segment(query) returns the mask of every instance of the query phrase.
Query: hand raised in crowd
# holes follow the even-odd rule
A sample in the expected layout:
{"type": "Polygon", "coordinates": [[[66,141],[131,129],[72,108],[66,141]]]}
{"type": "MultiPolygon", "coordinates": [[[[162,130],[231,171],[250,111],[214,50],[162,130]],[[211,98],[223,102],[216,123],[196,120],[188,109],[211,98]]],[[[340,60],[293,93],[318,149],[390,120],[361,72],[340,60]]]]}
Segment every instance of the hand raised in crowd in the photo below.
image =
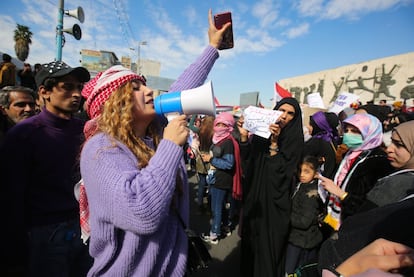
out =
{"type": "Polygon", "coordinates": [[[339,197],[343,196],[345,192],[340,187],[335,184],[333,180],[330,179],[319,174],[318,177],[318,178],[321,182],[320,183],[326,191],[335,195],[339,197]]]}
{"type": "Polygon", "coordinates": [[[249,132],[247,129],[243,128],[244,120],[244,116],[241,116],[237,121],[237,127],[239,131],[240,135],[241,142],[246,142],[248,140],[249,132]]]}
{"type": "Polygon", "coordinates": [[[187,126],[187,124],[186,115],[179,115],[171,120],[165,128],[163,134],[163,138],[171,141],[180,146],[183,146],[187,140],[189,134],[189,130],[187,126]]]}
{"type": "Polygon", "coordinates": [[[214,22],[211,9],[209,9],[209,15],[208,13],[209,23],[209,28],[208,32],[209,40],[209,44],[215,48],[218,48],[222,40],[223,35],[226,29],[230,27],[231,23],[229,22],[223,25],[223,27],[219,30],[216,28],[214,22]]]}
{"type": "Polygon", "coordinates": [[[402,244],[383,239],[378,239],[373,242],[353,255],[336,268],[336,271],[345,276],[350,276],[367,271],[369,269],[378,269],[387,272],[398,272],[400,268],[413,267],[414,265],[414,249],[402,244]]]}

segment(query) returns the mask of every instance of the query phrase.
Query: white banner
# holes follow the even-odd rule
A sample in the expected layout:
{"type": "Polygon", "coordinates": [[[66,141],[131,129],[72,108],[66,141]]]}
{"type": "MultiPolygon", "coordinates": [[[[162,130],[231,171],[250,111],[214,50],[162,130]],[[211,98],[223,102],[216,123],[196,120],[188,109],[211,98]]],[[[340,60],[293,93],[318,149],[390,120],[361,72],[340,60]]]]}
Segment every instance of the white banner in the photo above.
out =
{"type": "Polygon", "coordinates": [[[328,111],[331,112],[338,114],[343,110],[346,108],[350,107],[351,104],[355,102],[359,99],[359,96],[356,95],[348,92],[341,92],[336,99],[333,104],[329,109],[328,111]]]}
{"type": "Polygon", "coordinates": [[[308,95],[307,96],[307,102],[309,106],[310,107],[314,108],[318,108],[325,109],[325,106],[322,98],[319,92],[314,92],[316,93],[312,93],[308,95]]]}
{"type": "Polygon", "coordinates": [[[275,123],[283,112],[275,110],[266,109],[250,106],[245,109],[243,113],[244,117],[244,122],[243,127],[252,133],[265,138],[269,138],[271,134],[269,130],[269,126],[271,123],[275,123]]]}

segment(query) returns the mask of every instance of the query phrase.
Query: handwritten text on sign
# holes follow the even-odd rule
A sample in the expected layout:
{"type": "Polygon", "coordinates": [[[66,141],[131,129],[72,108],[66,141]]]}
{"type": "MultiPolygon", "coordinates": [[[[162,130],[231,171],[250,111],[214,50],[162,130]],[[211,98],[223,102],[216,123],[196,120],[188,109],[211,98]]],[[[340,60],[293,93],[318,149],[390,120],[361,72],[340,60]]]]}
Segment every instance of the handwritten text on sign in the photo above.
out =
{"type": "Polygon", "coordinates": [[[252,133],[260,136],[264,138],[269,138],[271,134],[269,130],[269,125],[276,122],[282,113],[281,111],[265,109],[252,106],[250,106],[244,110],[244,123],[243,127],[252,133]]]}

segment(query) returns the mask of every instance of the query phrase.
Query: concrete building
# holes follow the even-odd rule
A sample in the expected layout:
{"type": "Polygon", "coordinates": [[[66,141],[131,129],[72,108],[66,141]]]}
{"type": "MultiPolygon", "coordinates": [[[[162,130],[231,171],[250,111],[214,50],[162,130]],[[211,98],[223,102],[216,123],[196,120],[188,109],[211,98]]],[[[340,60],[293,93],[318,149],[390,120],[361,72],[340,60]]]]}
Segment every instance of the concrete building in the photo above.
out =
{"type": "Polygon", "coordinates": [[[399,100],[414,98],[414,52],[407,53],[359,63],[347,65],[336,68],[281,80],[277,81],[281,86],[288,90],[302,103],[307,104],[306,96],[312,93],[319,92],[327,108],[332,103],[340,92],[348,92],[353,93],[359,96],[359,100],[363,105],[368,101],[373,101],[377,104],[381,99],[385,99],[389,103],[399,100]]]}

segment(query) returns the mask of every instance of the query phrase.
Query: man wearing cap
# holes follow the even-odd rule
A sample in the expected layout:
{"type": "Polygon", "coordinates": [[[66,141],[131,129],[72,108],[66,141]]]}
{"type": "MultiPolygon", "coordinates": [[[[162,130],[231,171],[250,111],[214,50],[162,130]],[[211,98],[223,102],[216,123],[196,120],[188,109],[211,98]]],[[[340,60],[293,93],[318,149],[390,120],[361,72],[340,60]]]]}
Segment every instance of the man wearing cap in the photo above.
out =
{"type": "Polygon", "coordinates": [[[36,76],[36,82],[39,89],[39,93],[46,107],[38,114],[20,123],[9,130],[0,151],[1,168],[4,169],[2,186],[7,196],[8,226],[6,232],[11,244],[6,249],[10,265],[14,262],[21,263],[28,257],[28,276],[85,276],[91,264],[91,259],[87,252],[87,248],[80,239],[79,213],[79,206],[74,196],[74,186],[80,179],[79,164],[78,157],[83,139],[82,133],[83,127],[83,122],[72,115],[78,111],[81,101],[81,91],[85,82],[89,81],[91,74],[83,67],[72,68],[63,62],[57,61],[44,64],[36,76]]]}

